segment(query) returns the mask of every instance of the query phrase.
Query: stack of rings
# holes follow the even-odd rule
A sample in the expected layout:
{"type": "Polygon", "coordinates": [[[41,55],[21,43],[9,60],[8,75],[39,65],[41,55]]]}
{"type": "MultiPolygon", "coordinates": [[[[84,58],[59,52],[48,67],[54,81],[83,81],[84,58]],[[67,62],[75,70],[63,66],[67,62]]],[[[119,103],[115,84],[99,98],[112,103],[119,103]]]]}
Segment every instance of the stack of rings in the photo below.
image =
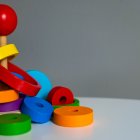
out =
{"type": "MultiPolygon", "coordinates": [[[[29,74],[15,65],[9,62],[8,65],[8,70],[2,66],[0,64],[0,80],[11,87],[15,90],[23,93],[30,96],[35,96],[37,94],[41,87],[40,86],[29,74]],[[24,80],[18,77],[11,73],[12,72],[16,72],[16,73],[21,75],[24,79],[24,80]]],[[[19,53],[15,45],[14,44],[11,44],[7,45],[0,47],[0,60],[7,58],[9,59],[7,60],[10,60],[17,56],[19,53]]],[[[11,90],[10,91],[11,93],[11,90]]]]}
{"type": "MultiPolygon", "coordinates": [[[[10,44],[8,45],[7,45],[0,47],[0,60],[2,60],[6,58],[8,58],[8,60],[11,60],[19,54],[19,53],[15,45],[14,44],[10,44]]],[[[1,91],[0,92],[0,103],[6,103],[14,101],[18,99],[19,97],[18,93],[14,90],[10,89],[5,90],[1,91]]]]}
{"type": "MultiPolygon", "coordinates": [[[[76,127],[88,125],[93,122],[93,113],[92,109],[85,107],[79,106],[80,103],[78,99],[74,98],[73,94],[71,90],[65,87],[57,86],[52,89],[51,90],[52,86],[49,80],[42,72],[34,70],[27,71],[27,72],[23,70],[17,66],[9,62],[8,63],[8,70],[4,67],[0,65],[0,81],[6,84],[13,89],[11,89],[0,91],[0,113],[0,128],[0,135],[12,135],[21,134],[27,132],[31,129],[31,121],[37,123],[44,123],[50,120],[54,109],[53,119],[52,119],[55,124],[68,127],[76,127]],[[36,96],[38,92],[39,92],[38,97],[25,97],[25,95],[32,96],[36,96]],[[20,109],[23,114],[19,114],[15,111],[20,109]],[[40,98],[44,98],[48,94],[46,101],[40,98]],[[15,112],[17,113],[3,114],[9,112],[15,112]],[[40,92],[39,91],[41,87],[42,85],[42,89],[40,92]],[[50,87],[46,87],[46,83],[48,86],[50,87]],[[24,94],[19,94],[19,92],[22,93],[24,94]],[[21,105],[22,102],[22,107],[21,105]]],[[[10,44],[5,46],[0,47],[0,60],[7,58],[9,61],[16,57],[19,53],[14,44],[10,44]]]]}
{"type": "Polygon", "coordinates": [[[50,91],[48,95],[47,100],[53,105],[54,109],[59,108],[63,106],[79,106],[80,103],[78,99],[74,99],[72,91],[68,88],[60,86],[57,86],[55,87],[50,91]]]}
{"type": "MultiPolygon", "coordinates": [[[[35,96],[41,88],[37,81],[33,78],[26,72],[12,63],[8,62],[8,69],[7,69],[1,65],[0,66],[0,78],[1,86],[3,90],[0,90],[0,135],[13,135],[22,134],[29,131],[31,128],[31,119],[29,116],[22,114],[21,115],[19,110],[25,95],[31,96],[35,96]],[[10,86],[13,89],[9,89],[10,86]]],[[[8,45],[7,45],[0,47],[0,60],[7,59],[8,59],[9,62],[11,60],[19,54],[19,53],[15,45],[14,44],[10,44],[8,45]]]]}
{"type": "MultiPolygon", "coordinates": [[[[7,112],[17,110],[19,110],[22,102],[24,98],[24,95],[20,94],[18,99],[17,100],[6,103],[1,103],[0,106],[0,112],[7,112]]],[[[6,98],[6,97],[5,96],[5,98],[6,98]]]]}

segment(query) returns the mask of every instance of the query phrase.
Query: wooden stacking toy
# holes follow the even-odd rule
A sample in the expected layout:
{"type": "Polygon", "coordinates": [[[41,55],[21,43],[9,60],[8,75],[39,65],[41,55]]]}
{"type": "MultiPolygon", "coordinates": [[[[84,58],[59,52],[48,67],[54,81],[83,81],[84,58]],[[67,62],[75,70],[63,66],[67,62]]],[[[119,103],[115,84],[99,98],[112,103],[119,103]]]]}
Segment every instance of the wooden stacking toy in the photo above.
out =
{"type": "Polygon", "coordinates": [[[36,81],[35,79],[34,79],[23,70],[10,62],[11,60],[19,54],[19,52],[14,44],[7,44],[7,36],[12,33],[15,29],[17,25],[17,16],[15,12],[12,8],[7,5],[3,4],[0,4],[0,135],[12,135],[21,134],[27,132],[31,129],[31,120],[28,116],[23,114],[19,114],[20,112],[18,111],[25,96],[19,93],[20,92],[27,95],[33,96],[37,94],[40,88],[40,86],[36,81]],[[30,88],[32,88],[32,92],[30,88]]]}
{"type": "Polygon", "coordinates": [[[25,71],[11,62],[19,53],[18,49],[17,49],[15,44],[8,44],[7,40],[7,36],[11,34],[15,30],[17,26],[17,21],[18,21],[16,13],[10,6],[4,4],[0,4],[0,135],[17,135],[25,133],[31,131],[31,123],[45,123],[51,120],[55,124],[66,127],[79,127],[88,125],[93,122],[93,111],[91,108],[80,106],[80,101],[76,98],[74,98],[74,94],[69,88],[62,86],[56,86],[54,87],[46,74],[40,71],[36,70],[29,70],[25,71]]]}

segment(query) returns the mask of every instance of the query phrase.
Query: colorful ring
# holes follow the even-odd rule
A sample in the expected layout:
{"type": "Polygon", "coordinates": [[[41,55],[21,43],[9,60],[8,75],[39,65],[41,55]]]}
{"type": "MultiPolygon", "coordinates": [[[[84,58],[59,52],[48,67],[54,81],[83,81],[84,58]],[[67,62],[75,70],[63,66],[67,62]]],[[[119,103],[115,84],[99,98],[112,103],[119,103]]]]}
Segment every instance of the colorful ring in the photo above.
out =
{"type": "Polygon", "coordinates": [[[30,117],[24,114],[12,113],[10,114],[8,114],[0,115],[0,135],[16,135],[25,133],[31,130],[31,121],[30,117]]]}
{"type": "Polygon", "coordinates": [[[0,80],[2,81],[14,89],[25,94],[29,96],[35,96],[37,94],[41,87],[40,86],[36,80],[35,80],[28,74],[26,72],[15,65],[11,63],[8,62],[8,70],[2,66],[0,64],[0,80]],[[13,74],[11,73],[14,72],[15,72],[19,74],[24,77],[24,80],[23,80],[19,78],[13,74]]]}
{"type": "Polygon", "coordinates": [[[51,117],[53,110],[53,108],[51,104],[43,99],[36,97],[26,97],[23,102],[22,106],[21,107],[21,112],[30,116],[32,121],[33,122],[40,123],[44,123],[49,121],[51,117]]]}
{"type": "MultiPolygon", "coordinates": [[[[20,94],[20,96],[19,94],[20,98],[14,101],[7,103],[1,103],[0,106],[0,112],[7,112],[12,111],[19,110],[22,102],[25,96],[20,94]]],[[[6,97],[6,95],[3,96],[6,97]]]]}
{"type": "Polygon", "coordinates": [[[18,99],[19,99],[19,95],[18,92],[14,91],[16,90],[8,89],[10,90],[6,90],[0,91],[0,103],[6,103],[14,101],[18,99]]]}
{"type": "Polygon", "coordinates": [[[17,56],[19,53],[15,45],[13,44],[7,44],[9,45],[1,46],[0,49],[0,60],[7,58],[9,59],[7,60],[10,60],[17,56]]]}
{"type": "Polygon", "coordinates": [[[32,77],[41,85],[41,89],[40,90],[36,96],[37,97],[45,99],[52,88],[52,84],[49,79],[43,72],[36,70],[28,70],[27,73],[32,77]]]}
{"type": "Polygon", "coordinates": [[[88,125],[92,123],[93,121],[93,110],[90,108],[82,106],[63,106],[63,107],[55,109],[54,111],[53,118],[53,122],[58,125],[66,127],[79,127],[88,125]]]}
{"type": "Polygon", "coordinates": [[[73,103],[74,99],[73,94],[71,90],[65,87],[57,86],[58,87],[54,87],[50,92],[48,95],[47,100],[53,105],[60,105],[69,104],[73,103]]]}
{"type": "Polygon", "coordinates": [[[75,98],[73,103],[71,104],[67,104],[59,106],[55,105],[57,106],[53,106],[54,109],[59,108],[63,106],[79,106],[80,105],[80,101],[79,100],[75,98]]]}

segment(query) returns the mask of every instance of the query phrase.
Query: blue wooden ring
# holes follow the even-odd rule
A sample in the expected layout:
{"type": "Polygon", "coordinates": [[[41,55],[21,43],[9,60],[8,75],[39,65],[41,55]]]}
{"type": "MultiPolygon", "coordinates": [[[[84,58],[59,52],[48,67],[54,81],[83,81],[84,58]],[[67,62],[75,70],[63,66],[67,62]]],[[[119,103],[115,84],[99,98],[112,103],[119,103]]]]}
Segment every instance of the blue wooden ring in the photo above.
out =
{"type": "Polygon", "coordinates": [[[23,80],[24,80],[24,77],[21,75],[15,72],[12,72],[12,74],[13,74],[17,77],[23,80]]]}
{"type": "Polygon", "coordinates": [[[52,84],[49,79],[47,76],[45,76],[47,75],[42,72],[37,70],[27,70],[27,73],[32,77],[41,85],[41,89],[40,90],[36,96],[37,97],[45,99],[50,91],[51,91],[52,88],[52,84]]]}
{"type": "Polygon", "coordinates": [[[49,121],[52,115],[53,111],[53,106],[48,102],[43,99],[36,97],[25,97],[25,98],[21,107],[21,111],[22,113],[30,116],[32,121],[33,122],[40,123],[44,123],[49,121]]]}

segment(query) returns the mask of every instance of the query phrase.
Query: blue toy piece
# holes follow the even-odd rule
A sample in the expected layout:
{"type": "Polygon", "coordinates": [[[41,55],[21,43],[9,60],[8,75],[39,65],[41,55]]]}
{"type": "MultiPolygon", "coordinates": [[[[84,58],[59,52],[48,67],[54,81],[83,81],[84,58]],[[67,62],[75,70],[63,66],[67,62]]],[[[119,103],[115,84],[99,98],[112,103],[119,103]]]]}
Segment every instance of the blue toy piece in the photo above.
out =
{"type": "Polygon", "coordinates": [[[36,97],[25,97],[25,98],[21,107],[21,111],[22,113],[30,116],[32,121],[32,122],[39,123],[44,123],[49,121],[51,117],[53,112],[53,108],[51,104],[43,99],[36,97]]]}
{"type": "Polygon", "coordinates": [[[13,74],[17,77],[23,80],[24,80],[24,77],[21,75],[15,72],[12,72],[12,74],[13,74]]]}
{"type": "Polygon", "coordinates": [[[27,73],[31,76],[41,85],[41,89],[40,90],[36,96],[37,97],[45,99],[52,88],[52,84],[49,79],[43,72],[36,70],[27,70],[27,73]]]}

